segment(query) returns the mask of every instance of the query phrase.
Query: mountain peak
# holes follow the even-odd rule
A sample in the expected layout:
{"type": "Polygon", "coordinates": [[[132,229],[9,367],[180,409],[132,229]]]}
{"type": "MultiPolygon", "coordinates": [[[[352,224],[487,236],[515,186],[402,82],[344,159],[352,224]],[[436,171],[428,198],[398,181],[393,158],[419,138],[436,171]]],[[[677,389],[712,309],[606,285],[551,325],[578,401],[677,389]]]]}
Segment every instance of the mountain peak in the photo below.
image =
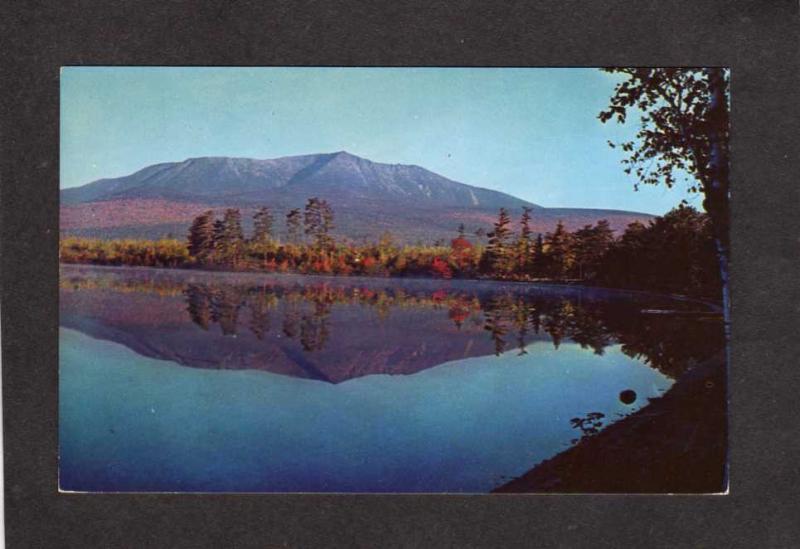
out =
{"type": "Polygon", "coordinates": [[[337,151],[331,154],[331,158],[334,159],[353,160],[371,162],[370,161],[344,150],[340,150],[342,151],[337,151]]]}
{"type": "Polygon", "coordinates": [[[406,207],[440,208],[451,207],[487,210],[495,210],[501,206],[512,209],[535,205],[507,194],[454,181],[419,166],[373,162],[344,150],[333,152],[265,159],[217,156],[192,157],[183,161],[149,166],[125,177],[102,180],[63,192],[62,199],[67,203],[76,203],[126,199],[165,199],[208,204],[221,203],[246,206],[256,201],[278,204],[294,204],[315,195],[337,203],[385,204],[393,208],[406,207]]]}

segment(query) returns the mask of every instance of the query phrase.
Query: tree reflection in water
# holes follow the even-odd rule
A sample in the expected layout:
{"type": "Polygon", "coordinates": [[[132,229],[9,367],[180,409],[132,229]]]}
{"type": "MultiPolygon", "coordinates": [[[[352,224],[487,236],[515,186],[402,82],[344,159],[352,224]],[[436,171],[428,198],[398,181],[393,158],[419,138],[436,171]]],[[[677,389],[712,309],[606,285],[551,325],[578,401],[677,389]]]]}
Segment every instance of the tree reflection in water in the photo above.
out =
{"type": "Polygon", "coordinates": [[[498,355],[508,350],[512,341],[520,356],[526,354],[529,343],[541,333],[547,334],[556,350],[567,339],[599,355],[610,345],[619,343],[625,355],[643,359],[653,367],[674,378],[689,365],[707,357],[723,347],[723,336],[720,323],[712,319],[687,321],[683,318],[641,314],[642,305],[633,300],[607,301],[554,296],[547,293],[513,293],[485,294],[454,291],[413,292],[400,288],[374,289],[354,287],[332,287],[326,284],[285,286],[273,285],[254,286],[214,285],[191,283],[184,287],[186,309],[194,323],[205,331],[217,323],[223,335],[236,336],[242,311],[247,310],[249,330],[260,340],[269,332],[272,320],[279,318],[283,335],[299,341],[306,352],[322,351],[332,337],[348,337],[342,333],[333,333],[330,323],[332,310],[338,305],[357,305],[373,308],[378,322],[386,320],[397,308],[424,308],[445,309],[456,330],[461,330],[466,326],[481,326],[493,343],[494,352],[498,355]]]}
{"type": "Polygon", "coordinates": [[[571,418],[570,423],[574,429],[580,430],[581,434],[580,438],[572,439],[570,443],[575,444],[582,439],[592,436],[600,432],[603,426],[605,414],[598,412],[591,412],[582,417],[571,418]]]}

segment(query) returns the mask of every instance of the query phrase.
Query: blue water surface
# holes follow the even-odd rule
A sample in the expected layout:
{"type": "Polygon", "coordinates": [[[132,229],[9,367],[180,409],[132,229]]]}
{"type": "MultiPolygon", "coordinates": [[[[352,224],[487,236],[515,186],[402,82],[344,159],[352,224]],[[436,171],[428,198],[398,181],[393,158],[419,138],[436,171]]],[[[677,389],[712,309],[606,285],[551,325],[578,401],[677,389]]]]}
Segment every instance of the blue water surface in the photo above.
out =
{"type": "Polygon", "coordinates": [[[621,352],[620,344],[607,346],[601,355],[566,340],[557,349],[547,341],[532,342],[524,355],[513,349],[501,354],[455,360],[409,375],[366,375],[335,384],[261,371],[197,369],[143,356],[118,343],[97,339],[71,329],[60,328],[60,487],[72,491],[372,492],[487,492],[568,447],[581,433],[571,420],[600,412],[604,426],[636,410],[671,387],[672,379],[621,352]],[[629,389],[636,392],[636,401],[629,405],[620,401],[620,392],[629,389]]]}

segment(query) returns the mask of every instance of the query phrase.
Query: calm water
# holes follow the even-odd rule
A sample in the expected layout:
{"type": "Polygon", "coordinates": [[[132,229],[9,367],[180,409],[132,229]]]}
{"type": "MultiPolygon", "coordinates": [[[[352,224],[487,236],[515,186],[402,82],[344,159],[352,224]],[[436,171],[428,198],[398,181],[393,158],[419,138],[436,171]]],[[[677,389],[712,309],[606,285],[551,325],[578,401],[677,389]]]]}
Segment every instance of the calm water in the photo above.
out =
{"type": "Polygon", "coordinates": [[[703,309],[703,305],[618,292],[487,282],[336,278],[62,266],[60,298],[60,481],[62,489],[84,491],[487,492],[647,404],[648,399],[665,393],[688,366],[721,348],[719,323],[644,315],[642,308],[703,309]]]}

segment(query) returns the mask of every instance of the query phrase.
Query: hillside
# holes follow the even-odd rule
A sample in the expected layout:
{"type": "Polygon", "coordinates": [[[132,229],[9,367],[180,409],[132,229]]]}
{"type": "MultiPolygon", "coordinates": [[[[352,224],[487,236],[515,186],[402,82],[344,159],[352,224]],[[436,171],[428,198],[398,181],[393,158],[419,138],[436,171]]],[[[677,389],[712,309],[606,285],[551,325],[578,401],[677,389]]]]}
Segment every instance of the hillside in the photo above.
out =
{"type": "Polygon", "coordinates": [[[270,205],[279,220],[289,208],[301,207],[310,196],[327,199],[336,213],[336,236],[357,240],[373,239],[387,230],[405,242],[429,242],[442,238],[452,238],[458,225],[463,222],[470,234],[480,227],[488,231],[500,207],[506,207],[516,219],[524,206],[533,208],[533,229],[542,232],[550,231],[560,218],[571,230],[605,217],[618,231],[634,220],[646,220],[652,216],[634,212],[542,207],[504,193],[456,182],[418,166],[377,163],[343,152],[298,156],[265,160],[219,157],[194,158],[179,162],[152,165],[127,176],[96,181],[83,186],[61,191],[61,229],[64,234],[105,237],[137,237],[184,236],[193,217],[206,209],[241,208],[246,219],[261,205],[270,205]]]}

